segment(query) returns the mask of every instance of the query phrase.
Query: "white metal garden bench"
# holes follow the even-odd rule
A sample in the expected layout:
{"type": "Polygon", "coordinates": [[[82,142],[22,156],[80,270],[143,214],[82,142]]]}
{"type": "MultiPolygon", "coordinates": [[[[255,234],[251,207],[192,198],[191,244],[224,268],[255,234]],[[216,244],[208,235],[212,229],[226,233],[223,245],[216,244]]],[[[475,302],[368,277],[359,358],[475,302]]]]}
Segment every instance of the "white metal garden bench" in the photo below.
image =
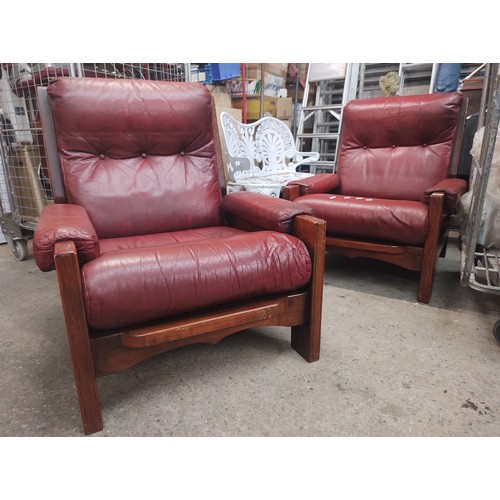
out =
{"type": "Polygon", "coordinates": [[[225,144],[225,152],[227,160],[227,192],[244,191],[250,191],[257,192],[279,198],[282,187],[292,180],[298,180],[314,174],[305,172],[296,172],[297,166],[319,160],[319,152],[301,152],[297,151],[291,130],[281,121],[273,117],[264,117],[250,124],[242,124],[226,112],[222,112],[220,116],[225,144]]]}

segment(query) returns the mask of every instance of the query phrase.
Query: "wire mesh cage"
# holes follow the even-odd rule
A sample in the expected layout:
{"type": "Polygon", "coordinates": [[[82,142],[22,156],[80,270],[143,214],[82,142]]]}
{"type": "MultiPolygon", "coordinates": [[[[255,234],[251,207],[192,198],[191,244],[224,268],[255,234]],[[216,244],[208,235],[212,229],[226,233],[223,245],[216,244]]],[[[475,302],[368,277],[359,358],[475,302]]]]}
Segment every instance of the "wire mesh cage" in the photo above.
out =
{"type": "Polygon", "coordinates": [[[37,88],[47,86],[52,79],[58,77],[75,77],[121,79],[136,79],[170,81],[188,81],[190,74],[189,64],[183,63],[0,63],[0,223],[2,230],[0,237],[0,243],[7,243],[15,259],[24,260],[28,255],[28,240],[32,238],[33,232],[41,211],[45,205],[52,203],[52,195],[47,163],[38,111],[37,88]]]}
{"type": "MultiPolygon", "coordinates": [[[[478,130],[475,137],[480,138],[479,153],[474,159],[475,168],[471,177],[470,201],[467,210],[467,217],[463,227],[463,241],[461,251],[461,284],[482,292],[500,294],[500,234],[498,234],[498,213],[500,213],[500,159],[499,155],[500,149],[498,142],[500,115],[500,88],[498,74],[498,64],[491,64],[489,68],[489,81],[486,88],[484,110],[484,128],[478,130]]],[[[493,332],[496,340],[500,345],[500,319],[493,326],[493,332]]]]}

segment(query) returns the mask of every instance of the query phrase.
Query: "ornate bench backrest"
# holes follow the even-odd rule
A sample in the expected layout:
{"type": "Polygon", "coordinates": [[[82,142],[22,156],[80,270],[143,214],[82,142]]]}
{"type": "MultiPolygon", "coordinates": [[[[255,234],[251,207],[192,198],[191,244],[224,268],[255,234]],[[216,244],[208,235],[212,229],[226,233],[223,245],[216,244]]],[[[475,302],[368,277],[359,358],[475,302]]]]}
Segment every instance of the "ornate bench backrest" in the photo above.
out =
{"type": "Polygon", "coordinates": [[[221,120],[225,142],[225,149],[228,166],[228,177],[230,181],[239,181],[249,177],[258,177],[271,175],[292,173],[296,171],[296,162],[303,159],[298,154],[291,131],[282,121],[272,117],[265,117],[251,124],[242,124],[226,112],[221,112],[221,120]]]}

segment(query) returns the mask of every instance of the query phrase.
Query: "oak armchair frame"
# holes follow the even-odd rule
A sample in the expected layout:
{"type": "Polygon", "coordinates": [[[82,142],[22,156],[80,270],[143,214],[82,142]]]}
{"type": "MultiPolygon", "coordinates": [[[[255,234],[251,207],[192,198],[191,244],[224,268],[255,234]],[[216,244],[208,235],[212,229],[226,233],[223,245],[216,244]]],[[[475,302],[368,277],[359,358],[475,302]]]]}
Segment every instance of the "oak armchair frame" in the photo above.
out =
{"type": "MultiPolygon", "coordinates": [[[[192,313],[178,315],[153,323],[115,331],[92,331],[87,322],[83,297],[79,258],[75,242],[69,239],[55,243],[54,260],[60,292],[82,420],[85,434],[96,433],[104,428],[100,405],[97,382],[98,377],[125,370],[147,359],[170,350],[196,343],[216,344],[229,335],[247,329],[265,326],[280,326],[291,327],[291,347],[310,363],[319,359],[320,347],[326,223],[312,216],[301,214],[294,217],[291,232],[303,241],[310,253],[312,264],[312,275],[308,285],[297,291],[237,302],[192,313]]],[[[38,95],[43,133],[50,171],[55,203],[65,203],[65,197],[52,118],[46,88],[39,88],[38,95]]],[[[263,229],[227,211],[227,218],[230,225],[251,231],[263,229]]],[[[272,202],[280,203],[284,201],[258,195],[272,202]]]]}

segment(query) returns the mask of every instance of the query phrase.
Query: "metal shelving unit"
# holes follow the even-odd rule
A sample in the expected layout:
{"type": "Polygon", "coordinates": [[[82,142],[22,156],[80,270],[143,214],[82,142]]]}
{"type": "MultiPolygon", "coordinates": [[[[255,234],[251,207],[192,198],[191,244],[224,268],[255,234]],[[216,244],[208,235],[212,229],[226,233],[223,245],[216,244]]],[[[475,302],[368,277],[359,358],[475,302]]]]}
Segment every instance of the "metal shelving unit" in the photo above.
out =
{"type": "MultiPolygon", "coordinates": [[[[482,292],[500,295],[500,246],[480,242],[480,232],[483,221],[483,211],[489,185],[491,169],[497,140],[500,117],[500,88],[498,74],[498,64],[486,64],[486,83],[483,93],[484,98],[480,116],[479,129],[484,125],[484,131],[479,158],[471,193],[470,207],[464,231],[461,252],[461,284],[482,292]]],[[[496,340],[500,345],[500,319],[493,325],[493,332],[496,340]]]]}

